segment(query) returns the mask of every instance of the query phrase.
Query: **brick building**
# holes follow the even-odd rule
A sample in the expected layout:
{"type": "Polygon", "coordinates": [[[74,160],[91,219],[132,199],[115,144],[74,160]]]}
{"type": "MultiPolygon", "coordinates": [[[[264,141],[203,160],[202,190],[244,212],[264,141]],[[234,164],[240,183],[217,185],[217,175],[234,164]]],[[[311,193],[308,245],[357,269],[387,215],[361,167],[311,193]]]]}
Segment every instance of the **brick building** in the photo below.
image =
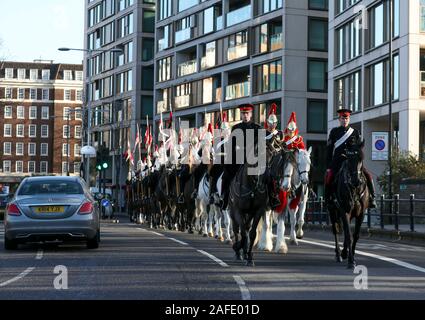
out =
{"type": "Polygon", "coordinates": [[[80,155],[82,132],[83,69],[82,65],[66,64],[56,64],[51,61],[37,60],[32,63],[16,62],[5,62],[0,65],[0,184],[15,186],[24,176],[47,174],[67,174],[69,162],[69,175],[80,174],[80,155]]]}

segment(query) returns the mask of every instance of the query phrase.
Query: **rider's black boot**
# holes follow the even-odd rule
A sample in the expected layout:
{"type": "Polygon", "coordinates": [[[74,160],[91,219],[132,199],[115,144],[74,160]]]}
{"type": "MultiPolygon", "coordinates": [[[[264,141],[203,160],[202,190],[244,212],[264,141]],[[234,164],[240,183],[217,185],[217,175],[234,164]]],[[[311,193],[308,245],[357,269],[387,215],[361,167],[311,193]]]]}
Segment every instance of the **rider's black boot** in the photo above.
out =
{"type": "Polygon", "coordinates": [[[373,179],[367,177],[367,184],[369,191],[370,196],[369,197],[369,208],[371,208],[372,209],[377,207],[375,192],[374,184],[373,179]]]}

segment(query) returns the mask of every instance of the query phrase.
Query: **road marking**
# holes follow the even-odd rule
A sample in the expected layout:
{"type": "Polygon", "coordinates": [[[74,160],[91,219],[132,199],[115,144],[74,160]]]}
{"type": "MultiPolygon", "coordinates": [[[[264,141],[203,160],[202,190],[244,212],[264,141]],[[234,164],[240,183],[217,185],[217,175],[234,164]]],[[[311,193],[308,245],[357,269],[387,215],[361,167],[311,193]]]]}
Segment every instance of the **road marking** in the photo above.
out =
{"type": "Polygon", "coordinates": [[[224,262],[216,257],[202,250],[196,250],[200,253],[208,257],[223,267],[229,267],[229,265],[228,265],[224,262]]]}
{"type": "Polygon", "coordinates": [[[248,288],[247,287],[243,279],[239,276],[233,276],[234,279],[238,285],[240,289],[242,297],[242,300],[251,300],[251,295],[248,288]]]}
{"type": "Polygon", "coordinates": [[[36,256],[36,260],[41,260],[43,257],[43,250],[41,249],[40,248],[36,256]]]}
{"type": "Polygon", "coordinates": [[[1,283],[0,282],[0,287],[4,287],[14,282],[18,281],[22,279],[30,273],[36,268],[32,267],[27,269],[26,270],[16,277],[13,278],[5,282],[1,283]]]}
{"type": "Polygon", "coordinates": [[[182,241],[178,240],[174,238],[167,238],[173,241],[183,245],[188,246],[188,244],[182,241]]]}
{"type": "Polygon", "coordinates": [[[164,237],[164,235],[153,231],[150,232],[152,233],[159,236],[164,237]]]}
{"type": "MultiPolygon", "coordinates": [[[[405,262],[392,258],[390,258],[383,256],[362,251],[360,251],[356,250],[356,254],[357,254],[373,258],[391,263],[402,267],[420,272],[425,273],[425,268],[420,267],[409,263],[405,262]]],[[[298,240],[299,242],[318,246],[334,249],[335,247],[336,246],[329,245],[319,242],[315,242],[304,240],[298,240]]],[[[286,238],[289,240],[288,236],[286,238]]]]}

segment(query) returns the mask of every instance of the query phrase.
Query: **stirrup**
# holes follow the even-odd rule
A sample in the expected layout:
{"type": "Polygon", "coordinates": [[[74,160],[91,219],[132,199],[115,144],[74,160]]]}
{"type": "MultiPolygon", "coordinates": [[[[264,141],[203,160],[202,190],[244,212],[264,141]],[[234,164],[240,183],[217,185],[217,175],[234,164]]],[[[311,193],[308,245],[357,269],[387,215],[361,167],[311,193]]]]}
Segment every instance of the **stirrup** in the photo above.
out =
{"type": "Polygon", "coordinates": [[[209,204],[211,205],[215,204],[215,202],[214,195],[211,195],[209,200],[209,204]]]}
{"type": "Polygon", "coordinates": [[[192,192],[191,197],[191,199],[196,199],[197,197],[197,190],[196,189],[192,192]]]}
{"type": "Polygon", "coordinates": [[[183,204],[184,202],[184,197],[182,193],[178,198],[178,202],[179,204],[183,204]]]}
{"type": "Polygon", "coordinates": [[[369,208],[372,209],[377,208],[377,206],[376,199],[374,197],[370,197],[369,202],[369,208]]]}

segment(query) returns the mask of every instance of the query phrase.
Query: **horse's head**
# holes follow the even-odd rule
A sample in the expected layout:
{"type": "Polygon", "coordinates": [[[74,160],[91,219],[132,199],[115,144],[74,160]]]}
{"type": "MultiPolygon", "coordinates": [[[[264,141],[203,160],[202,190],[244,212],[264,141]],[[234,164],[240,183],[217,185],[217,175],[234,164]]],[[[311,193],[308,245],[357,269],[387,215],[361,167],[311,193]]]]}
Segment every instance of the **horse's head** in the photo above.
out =
{"type": "Polygon", "coordinates": [[[292,183],[292,177],[294,169],[296,164],[296,160],[295,156],[294,151],[290,150],[282,149],[280,153],[279,152],[280,160],[279,162],[280,166],[279,171],[282,171],[281,181],[281,187],[284,191],[288,191],[291,189],[292,183]]]}
{"type": "Polygon", "coordinates": [[[311,166],[311,159],[312,147],[310,147],[308,151],[304,150],[298,150],[297,155],[297,164],[299,176],[302,184],[307,185],[308,185],[309,181],[309,174],[311,166]]]}
{"type": "Polygon", "coordinates": [[[347,149],[345,153],[346,161],[345,160],[347,170],[351,185],[356,188],[359,187],[362,181],[362,175],[363,161],[364,157],[363,148],[365,144],[364,139],[361,143],[354,145],[347,149]]]}

